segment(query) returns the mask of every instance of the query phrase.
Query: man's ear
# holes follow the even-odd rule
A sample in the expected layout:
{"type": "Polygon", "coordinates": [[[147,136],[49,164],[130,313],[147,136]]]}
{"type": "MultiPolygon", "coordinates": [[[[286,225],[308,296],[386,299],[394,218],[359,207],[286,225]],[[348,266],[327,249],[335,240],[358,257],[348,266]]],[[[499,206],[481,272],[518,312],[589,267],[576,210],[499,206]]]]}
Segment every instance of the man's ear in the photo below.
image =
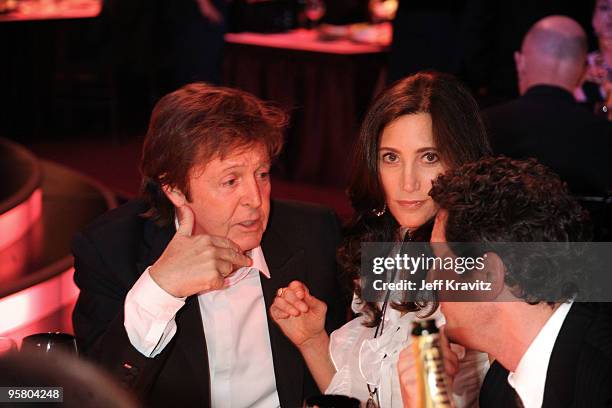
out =
{"type": "Polygon", "coordinates": [[[514,54],[515,67],[516,67],[517,74],[521,74],[524,70],[525,66],[524,58],[523,54],[519,51],[515,51],[514,54]]]}
{"type": "Polygon", "coordinates": [[[578,75],[577,73],[577,78],[576,87],[579,87],[585,79],[587,72],[589,67],[587,58],[585,56],[584,63],[580,66],[580,70],[578,75]]]}
{"type": "Polygon", "coordinates": [[[162,185],[162,189],[167,198],[172,202],[175,207],[181,207],[187,203],[187,200],[184,194],[179,189],[175,187],[171,187],[167,185],[162,185]]]}
{"type": "Polygon", "coordinates": [[[484,270],[486,274],[485,277],[485,281],[491,283],[491,290],[489,293],[492,299],[496,298],[503,292],[505,285],[505,276],[506,268],[501,258],[495,252],[487,252],[484,256],[485,260],[484,261],[485,266],[484,270]]]}

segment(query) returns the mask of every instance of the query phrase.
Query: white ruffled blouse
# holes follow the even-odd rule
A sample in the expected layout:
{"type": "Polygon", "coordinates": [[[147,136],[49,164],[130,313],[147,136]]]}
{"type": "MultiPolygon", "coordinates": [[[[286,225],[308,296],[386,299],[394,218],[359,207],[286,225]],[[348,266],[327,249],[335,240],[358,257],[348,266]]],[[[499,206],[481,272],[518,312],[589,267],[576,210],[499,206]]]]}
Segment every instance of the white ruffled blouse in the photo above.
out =
{"type": "MultiPolygon", "coordinates": [[[[411,345],[412,322],[419,319],[414,313],[407,313],[402,316],[400,312],[389,307],[386,312],[383,334],[374,339],[375,328],[364,327],[365,316],[360,316],[352,320],[331,334],[329,351],[336,373],[325,393],[346,395],[360,400],[363,408],[369,397],[367,383],[373,389],[377,387],[381,408],[401,408],[403,405],[397,369],[398,358],[401,351],[411,345]]],[[[468,407],[477,407],[479,390],[489,365],[487,354],[478,352],[459,350],[460,363],[458,372],[453,381],[454,400],[457,408],[468,407]]],[[[433,316],[438,326],[444,323],[444,317],[438,310],[433,316]]],[[[353,310],[358,313],[361,305],[353,299],[353,310]]]]}

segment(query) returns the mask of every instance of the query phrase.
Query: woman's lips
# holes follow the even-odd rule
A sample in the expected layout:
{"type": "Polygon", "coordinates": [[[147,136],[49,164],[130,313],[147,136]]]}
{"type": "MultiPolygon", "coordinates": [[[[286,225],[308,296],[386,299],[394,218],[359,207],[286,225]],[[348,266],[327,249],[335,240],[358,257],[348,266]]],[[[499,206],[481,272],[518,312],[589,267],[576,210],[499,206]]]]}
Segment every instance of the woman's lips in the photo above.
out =
{"type": "Polygon", "coordinates": [[[427,201],[425,200],[397,200],[398,205],[402,207],[402,208],[411,209],[417,209],[423,206],[423,204],[427,201]]]}

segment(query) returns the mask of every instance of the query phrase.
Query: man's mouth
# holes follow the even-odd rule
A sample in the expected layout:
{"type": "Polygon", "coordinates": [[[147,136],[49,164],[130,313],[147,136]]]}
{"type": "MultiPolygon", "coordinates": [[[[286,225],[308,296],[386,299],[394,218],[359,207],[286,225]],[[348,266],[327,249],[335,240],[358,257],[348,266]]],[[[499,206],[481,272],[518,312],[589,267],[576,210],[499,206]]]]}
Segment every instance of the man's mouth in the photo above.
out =
{"type": "Polygon", "coordinates": [[[254,230],[259,229],[260,221],[259,217],[258,219],[247,220],[239,223],[237,225],[246,230],[254,230]]]}

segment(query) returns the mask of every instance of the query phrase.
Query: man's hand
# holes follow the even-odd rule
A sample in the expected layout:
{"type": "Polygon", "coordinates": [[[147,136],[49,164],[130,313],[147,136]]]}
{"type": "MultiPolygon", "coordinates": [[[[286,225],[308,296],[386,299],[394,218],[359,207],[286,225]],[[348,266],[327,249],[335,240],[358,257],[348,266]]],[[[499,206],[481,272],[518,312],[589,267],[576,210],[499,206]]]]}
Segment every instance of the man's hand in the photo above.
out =
{"type": "Polygon", "coordinates": [[[179,228],[159,259],[150,268],[150,276],[160,287],[170,294],[176,297],[186,297],[198,293],[221,289],[224,284],[224,278],[240,267],[252,265],[252,260],[243,254],[239,246],[227,238],[209,235],[204,235],[191,236],[194,224],[194,215],[191,209],[185,205],[176,209],[179,222],[179,228]]]}
{"type": "Polygon", "coordinates": [[[445,371],[452,385],[452,383],[458,371],[459,365],[459,358],[458,351],[462,349],[462,354],[465,355],[465,349],[461,346],[455,344],[454,350],[445,333],[445,326],[440,326],[440,343],[444,359],[444,365],[445,371]]]}
{"type": "Polygon", "coordinates": [[[296,281],[292,281],[287,288],[280,289],[270,309],[270,314],[273,319],[279,326],[283,332],[298,348],[307,346],[309,342],[317,339],[317,337],[325,333],[324,328],[327,307],[326,304],[310,294],[308,289],[302,282],[296,281]]]}

